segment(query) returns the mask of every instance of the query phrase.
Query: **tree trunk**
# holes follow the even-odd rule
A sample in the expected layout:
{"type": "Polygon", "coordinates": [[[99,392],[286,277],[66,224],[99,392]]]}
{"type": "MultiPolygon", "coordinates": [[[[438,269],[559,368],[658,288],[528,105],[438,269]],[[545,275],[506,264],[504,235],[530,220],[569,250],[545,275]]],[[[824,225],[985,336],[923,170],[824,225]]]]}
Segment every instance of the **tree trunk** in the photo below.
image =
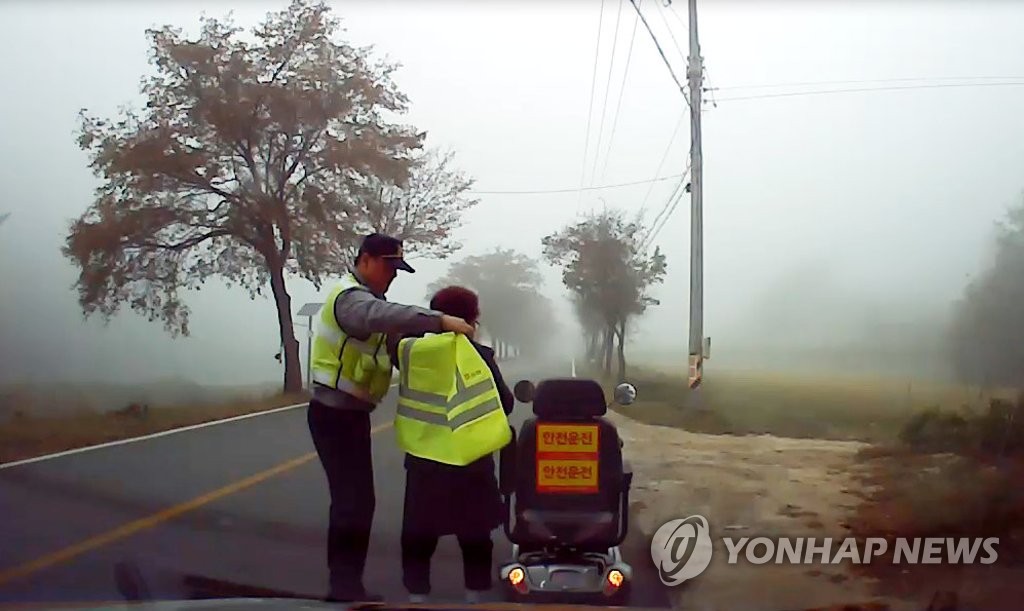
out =
{"type": "Polygon", "coordinates": [[[608,325],[605,330],[604,335],[603,355],[604,365],[604,374],[606,378],[611,376],[613,351],[614,345],[614,331],[612,326],[608,325]]]}
{"type": "Polygon", "coordinates": [[[587,332],[588,339],[587,354],[586,352],[587,359],[590,364],[594,364],[598,362],[599,358],[599,334],[596,330],[592,329],[587,332]]]}
{"type": "Polygon", "coordinates": [[[618,323],[618,382],[625,382],[626,370],[626,362],[624,353],[625,331],[625,321],[623,320],[618,323]]]}
{"type": "Polygon", "coordinates": [[[303,387],[300,357],[299,352],[299,343],[295,336],[292,318],[290,296],[286,289],[283,269],[281,265],[270,264],[270,278],[272,291],[277,309],[280,336],[283,348],[285,369],[283,386],[284,392],[300,392],[303,387]]]}

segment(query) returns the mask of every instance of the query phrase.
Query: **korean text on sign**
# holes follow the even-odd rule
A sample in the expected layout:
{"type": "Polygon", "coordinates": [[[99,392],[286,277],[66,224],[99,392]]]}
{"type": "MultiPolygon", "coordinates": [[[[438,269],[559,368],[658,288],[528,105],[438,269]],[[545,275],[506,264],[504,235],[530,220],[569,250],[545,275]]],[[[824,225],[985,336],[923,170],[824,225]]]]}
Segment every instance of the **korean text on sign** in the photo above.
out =
{"type": "Polygon", "coordinates": [[[595,493],[599,490],[598,469],[599,430],[597,424],[538,424],[537,465],[537,490],[543,493],[561,492],[566,493],[595,493]]]}

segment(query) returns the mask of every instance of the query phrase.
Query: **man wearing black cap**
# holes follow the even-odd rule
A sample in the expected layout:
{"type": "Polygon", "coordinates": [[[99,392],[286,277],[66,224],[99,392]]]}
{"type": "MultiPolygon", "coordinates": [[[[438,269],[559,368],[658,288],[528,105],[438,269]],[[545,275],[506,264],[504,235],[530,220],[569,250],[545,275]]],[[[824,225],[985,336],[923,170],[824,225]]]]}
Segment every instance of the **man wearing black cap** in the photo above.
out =
{"type": "Polygon", "coordinates": [[[413,274],[415,270],[404,260],[401,240],[377,233],[365,237],[356,258],[355,266],[329,295],[315,320],[312,357],[313,397],[309,404],[308,419],[312,439],[327,476],[331,499],[328,535],[328,563],[330,574],[329,601],[374,601],[382,599],[365,591],[362,581],[375,504],[371,449],[370,414],[391,386],[392,366],[386,344],[387,335],[456,332],[472,336],[475,328],[462,319],[419,307],[387,302],[384,296],[400,269],[413,274]]]}

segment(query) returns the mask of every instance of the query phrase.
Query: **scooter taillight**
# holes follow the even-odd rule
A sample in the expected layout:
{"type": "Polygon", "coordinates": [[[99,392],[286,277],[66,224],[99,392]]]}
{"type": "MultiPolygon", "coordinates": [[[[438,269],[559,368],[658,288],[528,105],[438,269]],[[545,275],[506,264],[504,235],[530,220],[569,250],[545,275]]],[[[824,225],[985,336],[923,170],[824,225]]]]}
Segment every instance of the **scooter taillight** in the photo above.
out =
{"type": "Polygon", "coordinates": [[[623,572],[617,569],[612,569],[606,574],[603,592],[605,596],[614,596],[622,587],[625,584],[626,578],[623,572]]]}
{"type": "Polygon", "coordinates": [[[526,594],[528,591],[528,585],[525,581],[526,576],[524,569],[520,567],[515,567],[508,574],[508,578],[509,582],[515,590],[521,594],[526,594]]]}

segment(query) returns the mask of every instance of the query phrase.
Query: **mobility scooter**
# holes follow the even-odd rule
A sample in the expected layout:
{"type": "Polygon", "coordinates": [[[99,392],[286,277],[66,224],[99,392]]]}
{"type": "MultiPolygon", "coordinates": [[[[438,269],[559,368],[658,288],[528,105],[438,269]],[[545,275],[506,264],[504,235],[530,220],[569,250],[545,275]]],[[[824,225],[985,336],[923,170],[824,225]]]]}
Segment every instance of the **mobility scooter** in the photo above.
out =
{"type": "MultiPolygon", "coordinates": [[[[633,570],[623,559],[619,547],[628,533],[628,498],[632,474],[622,455],[622,444],[615,426],[605,418],[607,404],[603,388],[595,380],[579,378],[557,378],[540,381],[536,386],[524,379],[513,389],[518,401],[532,404],[532,415],[501,454],[500,484],[505,506],[504,531],[513,545],[511,561],[500,567],[500,579],[507,598],[512,601],[549,598],[597,598],[616,605],[627,605],[633,570]]],[[[615,402],[626,406],[635,400],[636,389],[627,383],[615,388],[615,402]]]]}

